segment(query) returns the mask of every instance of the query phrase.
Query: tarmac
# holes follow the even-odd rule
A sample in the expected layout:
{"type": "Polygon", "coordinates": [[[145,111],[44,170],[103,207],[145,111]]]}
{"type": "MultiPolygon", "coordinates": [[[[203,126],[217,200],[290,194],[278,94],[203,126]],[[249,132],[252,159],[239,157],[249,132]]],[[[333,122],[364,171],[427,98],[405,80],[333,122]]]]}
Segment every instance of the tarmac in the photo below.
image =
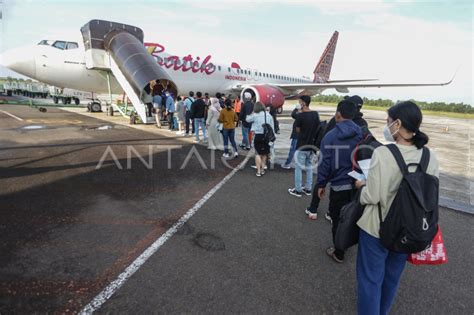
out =
{"type": "MultiPolygon", "coordinates": [[[[246,161],[244,155],[227,163],[220,158],[221,153],[211,151],[171,132],[148,125],[129,126],[127,120],[119,116],[108,117],[103,113],[87,113],[82,109],[63,110],[49,107],[45,114],[26,106],[0,105],[0,313],[78,313],[160,238],[166,240],[98,308],[97,313],[274,313],[356,313],[355,247],[350,249],[343,264],[336,264],[324,252],[331,244],[330,223],[323,218],[328,200],[321,202],[318,221],[308,220],[303,212],[311,197],[294,198],[286,190],[293,185],[293,172],[276,167],[259,179],[248,163],[242,170],[233,170],[237,165],[246,161]],[[168,232],[180,222],[180,228],[168,237],[168,232]],[[193,215],[182,219],[191,208],[193,215]]],[[[472,297],[474,278],[472,245],[474,241],[472,230],[474,219],[472,214],[441,207],[440,220],[449,260],[448,264],[434,267],[407,265],[393,308],[392,313],[472,314],[474,303],[472,297]]],[[[472,201],[464,186],[472,185],[472,158],[465,145],[472,146],[471,123],[457,120],[439,121],[425,118],[426,128],[440,160],[443,175],[440,181],[451,180],[456,184],[443,189],[441,195],[463,204],[472,201]],[[447,133],[432,134],[445,125],[449,125],[447,133]]],[[[276,144],[277,158],[284,158],[287,132],[291,126],[291,118],[281,117],[282,131],[276,144]]],[[[381,131],[383,113],[366,113],[374,134],[381,131]]],[[[335,108],[321,108],[322,117],[329,117],[335,108]]]]}

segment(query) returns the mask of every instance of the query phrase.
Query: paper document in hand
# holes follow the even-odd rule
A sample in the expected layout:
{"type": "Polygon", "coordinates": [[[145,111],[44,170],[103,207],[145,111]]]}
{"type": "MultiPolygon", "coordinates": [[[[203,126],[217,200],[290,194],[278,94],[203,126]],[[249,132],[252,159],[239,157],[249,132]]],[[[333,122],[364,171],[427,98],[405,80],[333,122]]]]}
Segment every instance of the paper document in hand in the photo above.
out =
{"type": "Polygon", "coordinates": [[[352,171],[348,173],[348,175],[357,180],[364,181],[366,180],[366,176],[365,178],[364,174],[359,173],[355,171],[352,171]]]}
{"type": "Polygon", "coordinates": [[[363,173],[366,178],[368,178],[368,173],[370,168],[371,160],[372,159],[364,159],[366,160],[362,160],[358,161],[359,166],[363,173]]]}

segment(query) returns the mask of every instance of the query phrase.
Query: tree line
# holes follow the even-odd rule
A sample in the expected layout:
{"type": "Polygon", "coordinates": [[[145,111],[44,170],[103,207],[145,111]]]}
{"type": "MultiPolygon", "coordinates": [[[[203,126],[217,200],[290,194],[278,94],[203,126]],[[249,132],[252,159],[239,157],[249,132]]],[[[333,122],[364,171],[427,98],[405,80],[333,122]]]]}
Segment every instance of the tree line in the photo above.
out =
{"type": "MultiPolygon", "coordinates": [[[[437,111],[474,114],[474,108],[468,104],[460,103],[429,102],[425,102],[421,101],[411,100],[419,106],[423,110],[437,111]]],[[[386,99],[374,99],[374,100],[363,97],[364,105],[370,106],[389,107],[395,104],[392,100],[386,99]]],[[[340,96],[335,94],[329,95],[321,95],[313,96],[312,99],[313,101],[318,102],[337,103],[344,99],[344,96],[340,96]]]]}

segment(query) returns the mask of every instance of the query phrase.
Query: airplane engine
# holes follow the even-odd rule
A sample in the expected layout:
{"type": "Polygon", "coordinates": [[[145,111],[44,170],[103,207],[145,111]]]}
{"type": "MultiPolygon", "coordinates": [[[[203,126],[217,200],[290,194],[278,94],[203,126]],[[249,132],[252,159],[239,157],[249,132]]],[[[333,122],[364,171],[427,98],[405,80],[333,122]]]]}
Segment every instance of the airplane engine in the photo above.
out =
{"type": "Polygon", "coordinates": [[[273,86],[267,85],[252,85],[254,86],[249,86],[243,89],[241,95],[241,99],[244,100],[244,93],[249,92],[252,96],[255,102],[259,101],[266,105],[270,105],[277,109],[282,107],[285,101],[285,96],[283,92],[278,88],[273,86]]]}

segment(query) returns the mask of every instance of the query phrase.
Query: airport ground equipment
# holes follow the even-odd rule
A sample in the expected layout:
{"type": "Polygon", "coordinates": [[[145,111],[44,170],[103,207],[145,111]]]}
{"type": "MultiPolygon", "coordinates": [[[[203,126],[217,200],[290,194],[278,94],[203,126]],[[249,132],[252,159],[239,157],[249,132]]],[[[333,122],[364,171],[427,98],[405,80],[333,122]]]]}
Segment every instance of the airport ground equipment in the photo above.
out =
{"type": "MultiPolygon", "coordinates": [[[[74,103],[76,105],[80,105],[81,100],[89,99],[94,101],[93,98],[93,93],[87,92],[72,89],[64,88],[60,88],[53,86],[49,86],[49,94],[53,99],[53,101],[56,105],[60,102],[65,105],[74,103]]],[[[100,106],[100,101],[99,104],[100,106]]]]}
{"type": "Polygon", "coordinates": [[[110,84],[110,75],[114,75],[131,102],[140,120],[145,123],[155,123],[154,117],[147,117],[147,107],[142,101],[145,91],[150,89],[150,84],[157,84],[161,91],[165,89],[170,91],[177,96],[177,87],[168,74],[157,64],[155,60],[146,49],[143,41],[144,35],[141,29],[134,26],[102,20],[92,20],[81,28],[86,54],[85,62],[88,69],[102,70],[109,86],[110,103],[113,109],[119,111],[122,115],[129,116],[134,112],[129,114],[127,106],[120,106],[113,102],[110,84]]]}

